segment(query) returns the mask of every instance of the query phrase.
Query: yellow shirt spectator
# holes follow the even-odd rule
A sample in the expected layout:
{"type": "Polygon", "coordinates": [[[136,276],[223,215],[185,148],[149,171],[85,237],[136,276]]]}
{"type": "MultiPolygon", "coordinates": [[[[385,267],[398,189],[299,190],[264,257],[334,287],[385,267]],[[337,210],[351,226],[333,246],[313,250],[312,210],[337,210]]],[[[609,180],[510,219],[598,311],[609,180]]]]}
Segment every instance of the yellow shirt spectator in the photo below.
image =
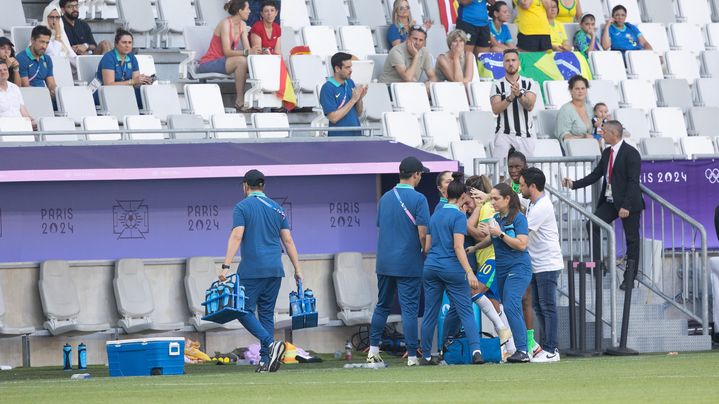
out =
{"type": "Polygon", "coordinates": [[[551,41],[553,47],[560,47],[568,41],[565,29],[564,24],[556,20],[555,20],[553,24],[549,24],[551,41]]]}
{"type": "Polygon", "coordinates": [[[525,35],[550,35],[550,30],[545,7],[542,0],[533,0],[530,6],[527,10],[517,5],[518,15],[515,21],[518,25],[519,32],[525,35]]]}

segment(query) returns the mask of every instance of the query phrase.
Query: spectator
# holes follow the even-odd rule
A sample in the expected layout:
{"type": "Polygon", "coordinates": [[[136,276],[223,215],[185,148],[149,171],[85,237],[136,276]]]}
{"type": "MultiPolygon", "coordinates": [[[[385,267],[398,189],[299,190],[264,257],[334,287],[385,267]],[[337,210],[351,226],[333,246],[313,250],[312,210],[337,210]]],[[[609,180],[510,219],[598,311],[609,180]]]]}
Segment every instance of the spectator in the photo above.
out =
{"type": "Polygon", "coordinates": [[[468,83],[473,80],[474,68],[474,64],[476,64],[476,58],[474,54],[465,47],[467,40],[467,34],[459,28],[449,33],[447,37],[447,42],[449,51],[438,56],[435,70],[437,75],[437,80],[464,83],[468,83]]]}
{"type": "Polygon", "coordinates": [[[418,82],[423,70],[430,82],[437,82],[437,77],[435,71],[432,65],[432,58],[428,50],[425,46],[427,34],[425,28],[419,25],[415,25],[410,28],[408,40],[394,47],[390,52],[384,65],[383,72],[380,76],[379,81],[384,83],[405,82],[418,82]]]}
{"type": "Polygon", "coordinates": [[[530,258],[527,251],[528,235],[528,226],[526,216],[522,213],[518,195],[506,183],[498,183],[490,193],[492,204],[496,212],[493,223],[480,223],[480,232],[491,235],[496,257],[496,281],[498,285],[498,289],[509,323],[516,347],[516,352],[506,360],[516,363],[526,363],[530,361],[528,353],[527,332],[522,310],[522,297],[530,284],[532,273],[530,258]]]}
{"type": "Polygon", "coordinates": [[[486,0],[458,0],[458,7],[456,28],[464,31],[468,37],[468,42],[465,46],[466,50],[473,53],[475,56],[482,52],[488,52],[490,47],[490,38],[489,19],[486,0]]]}
{"type": "MultiPolygon", "coordinates": [[[[602,153],[600,161],[591,173],[584,178],[577,180],[567,178],[563,179],[563,185],[571,189],[581,189],[602,180],[602,185],[594,215],[611,225],[617,218],[622,218],[622,225],[626,242],[626,269],[620,289],[632,288],[638,267],[640,248],[640,218],[645,206],[640,187],[641,156],[635,148],[623,140],[623,127],[619,121],[610,121],[604,124],[603,138],[607,146],[602,153]]],[[[591,226],[587,223],[593,241],[592,256],[594,261],[601,262],[601,245],[602,239],[599,226],[591,226]]]]}
{"type": "Polygon", "coordinates": [[[534,52],[552,50],[550,27],[547,18],[547,10],[551,7],[552,0],[516,0],[518,7],[518,26],[517,47],[522,51],[534,52]]]}
{"type": "Polygon", "coordinates": [[[58,4],[63,13],[63,26],[69,42],[74,52],[78,55],[96,54],[102,55],[112,48],[111,44],[107,41],[101,41],[99,45],[95,41],[91,28],[87,23],[79,18],[79,5],[77,0],[60,0],[58,4]]]}
{"type": "MultiPolygon", "coordinates": [[[[395,0],[393,5],[392,16],[392,23],[387,32],[388,49],[391,49],[395,46],[406,41],[411,31],[411,27],[417,24],[415,20],[412,17],[410,7],[407,0],[395,0]]],[[[426,33],[432,25],[432,20],[425,20],[423,26],[426,33]]]]}
{"type": "Polygon", "coordinates": [[[600,43],[597,39],[595,28],[595,17],[591,14],[587,14],[582,17],[580,24],[580,30],[577,31],[574,36],[574,47],[579,51],[587,58],[589,57],[589,52],[601,50],[600,43]]]}
{"type": "Polygon", "coordinates": [[[545,196],[544,188],[546,180],[544,173],[536,167],[531,167],[523,171],[520,180],[522,195],[530,201],[527,211],[527,217],[529,233],[528,242],[528,250],[532,266],[531,292],[534,310],[540,325],[540,340],[542,344],[541,350],[532,358],[532,362],[558,362],[560,357],[557,347],[558,320],[556,299],[557,295],[557,281],[564,265],[554,208],[551,199],[545,196]]]}
{"type": "MultiPolygon", "coordinates": [[[[247,21],[248,26],[252,27],[257,21],[261,21],[263,19],[262,15],[262,11],[264,8],[264,4],[267,0],[249,0],[250,6],[251,11],[250,16],[247,21]]],[[[276,0],[272,2],[275,7],[276,12],[275,17],[272,21],[275,23],[280,24],[280,12],[281,0],[276,0]]]]}
{"type": "Polygon", "coordinates": [[[34,27],[31,33],[31,42],[24,52],[20,53],[17,58],[18,61],[22,87],[47,87],[53,99],[55,95],[56,84],[53,73],[53,68],[52,59],[45,55],[52,33],[49,28],[41,25],[34,27]]]}
{"type": "MultiPolygon", "coordinates": [[[[96,78],[103,86],[114,86],[123,85],[130,86],[134,88],[138,108],[142,109],[142,104],[140,92],[140,86],[152,84],[152,78],[140,73],[138,63],[135,56],[132,52],[133,46],[133,37],[131,33],[121,28],[117,30],[115,37],[115,50],[105,54],[100,61],[97,69],[96,78]]],[[[99,104],[99,99],[96,92],[95,97],[96,104],[99,104]]]]}
{"type": "Polygon", "coordinates": [[[535,131],[532,121],[533,110],[536,100],[536,83],[530,79],[521,77],[519,73],[519,55],[517,49],[506,49],[503,56],[503,64],[506,74],[504,78],[495,82],[493,91],[490,99],[493,113],[497,116],[493,154],[494,157],[500,159],[500,172],[504,174],[504,159],[512,147],[529,157],[533,156],[536,139],[535,131]]]}
{"type": "Polygon", "coordinates": [[[558,5],[558,14],[556,18],[558,22],[563,23],[571,23],[578,22],[583,15],[580,0],[559,0],[558,5]]]}
{"type": "MultiPolygon", "coordinates": [[[[320,95],[320,102],[324,112],[330,123],[330,127],[357,127],[362,126],[359,119],[363,111],[363,99],[367,92],[367,85],[357,87],[351,78],[352,70],[352,55],[340,52],[332,56],[331,63],[334,73],[321,88],[320,95]]],[[[353,131],[329,132],[329,136],[361,136],[362,132],[358,130],[353,131]]]]}
{"type": "Polygon", "coordinates": [[[490,12],[493,19],[489,26],[490,26],[490,52],[502,52],[506,49],[513,48],[515,47],[513,39],[508,25],[511,15],[510,7],[504,1],[496,1],[490,9],[490,12]]]}
{"type": "Polygon", "coordinates": [[[206,54],[200,59],[198,69],[199,73],[215,73],[235,75],[235,84],[236,96],[234,105],[237,110],[243,112],[248,112],[244,105],[244,99],[245,83],[248,71],[247,56],[251,54],[262,54],[262,49],[260,45],[251,48],[249,41],[245,22],[251,13],[247,0],[230,0],[224,5],[224,9],[228,12],[229,16],[217,24],[206,54]]]}
{"type": "Polygon", "coordinates": [[[593,112],[594,114],[592,118],[593,136],[601,145],[602,141],[601,135],[603,131],[602,127],[605,123],[611,119],[607,105],[601,102],[594,105],[593,112]]]}
{"type": "MultiPolygon", "coordinates": [[[[9,80],[9,68],[6,62],[0,60],[0,117],[24,117],[32,121],[28,111],[24,103],[22,95],[18,86],[10,81],[9,80]]],[[[35,123],[33,121],[33,127],[35,127],[35,123]]]]}
{"type": "Polygon", "coordinates": [[[547,17],[550,29],[552,49],[557,52],[572,51],[572,46],[568,40],[563,23],[559,23],[555,21],[558,10],[558,0],[552,0],[550,6],[547,10],[547,17]]]}
{"type": "Polygon", "coordinates": [[[651,46],[644,37],[637,27],[630,23],[625,22],[627,14],[626,8],[621,5],[617,5],[612,10],[612,16],[605,24],[602,36],[602,48],[607,49],[616,50],[624,52],[630,50],[652,50],[651,46]]]}
{"type": "Polygon", "coordinates": [[[278,12],[274,1],[270,0],[263,0],[261,10],[261,19],[255,22],[252,26],[250,33],[250,42],[252,49],[261,46],[263,53],[281,55],[281,43],[280,39],[282,34],[281,28],[279,24],[275,22],[278,12]]]}
{"type": "Polygon", "coordinates": [[[50,56],[59,56],[68,58],[72,65],[76,65],[76,54],[71,46],[67,35],[64,29],[64,25],[62,20],[60,7],[55,3],[50,3],[44,10],[42,24],[50,29],[52,33],[51,39],[47,49],[46,54],[50,56]]]}
{"type": "Polygon", "coordinates": [[[21,84],[21,79],[19,71],[19,63],[15,56],[14,44],[6,37],[0,37],[0,61],[4,62],[8,66],[9,72],[10,81],[19,87],[21,84]]]}
{"type": "Polygon", "coordinates": [[[589,81],[580,75],[575,75],[569,81],[569,89],[572,100],[561,107],[557,116],[557,130],[556,137],[562,142],[576,139],[593,138],[593,131],[591,107],[587,102],[587,91],[589,87],[589,81]]]}

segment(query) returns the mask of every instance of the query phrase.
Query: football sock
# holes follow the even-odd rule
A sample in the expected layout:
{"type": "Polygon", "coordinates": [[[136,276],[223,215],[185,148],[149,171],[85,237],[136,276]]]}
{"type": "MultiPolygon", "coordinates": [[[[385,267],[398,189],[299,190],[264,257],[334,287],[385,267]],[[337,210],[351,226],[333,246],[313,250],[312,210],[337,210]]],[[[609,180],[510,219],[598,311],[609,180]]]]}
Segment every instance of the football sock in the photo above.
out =
{"type": "Polygon", "coordinates": [[[505,327],[502,321],[491,302],[486,296],[482,296],[481,298],[476,301],[481,310],[490,320],[493,324],[496,331],[505,327]]]}
{"type": "Polygon", "coordinates": [[[378,346],[370,346],[369,351],[370,354],[379,354],[380,349],[379,348],[378,346]]]}
{"type": "MultiPolygon", "coordinates": [[[[500,305],[500,311],[499,315],[505,327],[510,328],[506,314],[504,312],[503,307],[504,306],[500,305]]],[[[513,337],[512,337],[507,341],[506,346],[508,352],[512,352],[516,351],[516,348],[513,337]]]]}

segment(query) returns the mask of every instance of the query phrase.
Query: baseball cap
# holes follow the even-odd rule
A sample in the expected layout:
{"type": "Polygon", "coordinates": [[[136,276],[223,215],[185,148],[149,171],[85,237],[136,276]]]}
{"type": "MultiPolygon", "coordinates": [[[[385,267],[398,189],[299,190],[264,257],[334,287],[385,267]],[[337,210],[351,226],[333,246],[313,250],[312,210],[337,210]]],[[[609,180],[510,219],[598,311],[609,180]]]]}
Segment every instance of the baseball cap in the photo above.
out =
{"type": "Polygon", "coordinates": [[[415,172],[428,173],[430,170],[423,166],[421,161],[415,157],[409,156],[402,160],[399,167],[400,173],[413,173],[415,172]]]}
{"type": "Polygon", "coordinates": [[[265,184],[265,180],[264,174],[257,169],[250,170],[244,175],[243,182],[248,184],[250,186],[260,186],[265,184]]]}
{"type": "Polygon", "coordinates": [[[0,46],[3,46],[8,45],[13,48],[14,48],[14,44],[11,41],[11,40],[6,37],[0,37],[0,46]]]}

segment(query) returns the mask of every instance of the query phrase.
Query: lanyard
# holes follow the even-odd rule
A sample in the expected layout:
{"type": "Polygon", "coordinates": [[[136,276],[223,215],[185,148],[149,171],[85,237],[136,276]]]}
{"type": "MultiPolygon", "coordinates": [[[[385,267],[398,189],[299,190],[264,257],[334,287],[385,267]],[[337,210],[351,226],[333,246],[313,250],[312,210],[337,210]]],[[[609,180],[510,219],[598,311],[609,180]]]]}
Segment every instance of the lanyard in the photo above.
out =
{"type": "Polygon", "coordinates": [[[286,218],[286,215],[284,211],[271,205],[271,204],[262,198],[258,195],[251,195],[268,207],[276,212],[284,219],[286,218]]]}
{"type": "Polygon", "coordinates": [[[414,217],[404,204],[396,188],[393,188],[393,191],[402,208],[409,219],[412,223],[412,224],[416,226],[416,221],[414,217]]]}

